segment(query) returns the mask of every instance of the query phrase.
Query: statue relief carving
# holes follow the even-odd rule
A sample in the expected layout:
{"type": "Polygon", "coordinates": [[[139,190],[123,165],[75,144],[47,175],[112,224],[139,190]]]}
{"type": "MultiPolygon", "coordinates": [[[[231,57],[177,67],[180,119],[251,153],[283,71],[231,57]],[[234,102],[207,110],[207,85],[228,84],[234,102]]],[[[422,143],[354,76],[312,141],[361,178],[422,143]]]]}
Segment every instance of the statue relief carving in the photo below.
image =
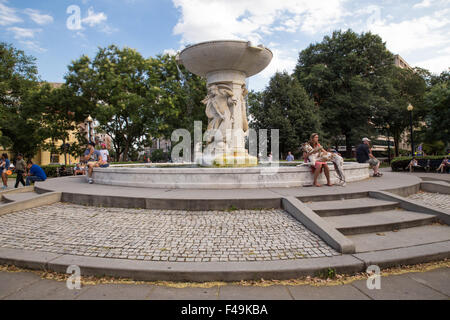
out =
{"type": "Polygon", "coordinates": [[[209,120],[206,136],[206,141],[209,143],[216,143],[221,145],[219,147],[225,148],[222,144],[227,145],[226,136],[227,130],[233,128],[233,122],[232,111],[237,102],[231,87],[225,84],[214,84],[209,86],[207,97],[202,101],[206,106],[206,114],[209,120]],[[222,141],[215,141],[215,136],[218,130],[222,136],[222,141]]]}

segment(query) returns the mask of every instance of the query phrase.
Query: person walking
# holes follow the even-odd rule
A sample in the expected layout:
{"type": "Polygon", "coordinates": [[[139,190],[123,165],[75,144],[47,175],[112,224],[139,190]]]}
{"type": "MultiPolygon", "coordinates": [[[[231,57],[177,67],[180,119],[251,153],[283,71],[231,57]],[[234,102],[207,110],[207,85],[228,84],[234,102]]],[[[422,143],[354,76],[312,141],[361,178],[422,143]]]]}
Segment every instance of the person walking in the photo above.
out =
{"type": "Polygon", "coordinates": [[[356,150],[356,154],[357,162],[360,163],[369,163],[369,164],[371,168],[374,172],[373,177],[381,177],[383,174],[379,172],[379,168],[381,163],[372,153],[372,149],[370,148],[370,144],[371,140],[367,138],[363,138],[362,140],[362,144],[359,145],[356,150]]]}
{"type": "Polygon", "coordinates": [[[8,156],[5,152],[3,155],[2,153],[1,159],[2,161],[0,165],[0,173],[2,180],[3,184],[2,189],[4,190],[8,188],[8,178],[7,171],[9,170],[10,164],[10,159],[9,161],[8,156]]]}
{"type": "MultiPolygon", "coordinates": [[[[330,171],[328,166],[326,162],[313,161],[315,162],[311,162],[311,165],[314,169],[314,185],[317,187],[322,187],[318,182],[318,178],[321,172],[324,171],[327,181],[327,186],[333,186],[330,179],[330,171]]],[[[306,154],[308,158],[313,155],[320,153],[323,149],[319,142],[319,134],[315,133],[313,133],[310,138],[309,144],[313,149],[311,152],[306,154]]]]}
{"type": "Polygon", "coordinates": [[[30,160],[27,163],[27,167],[29,171],[29,172],[26,179],[26,186],[30,186],[33,181],[33,183],[35,182],[44,181],[48,178],[47,177],[44,171],[39,165],[35,164],[30,160]]]}
{"type": "Polygon", "coordinates": [[[18,188],[20,182],[24,186],[26,186],[23,176],[26,172],[26,163],[23,159],[23,155],[19,153],[17,156],[16,162],[15,169],[17,175],[16,179],[15,188],[18,188]]]}

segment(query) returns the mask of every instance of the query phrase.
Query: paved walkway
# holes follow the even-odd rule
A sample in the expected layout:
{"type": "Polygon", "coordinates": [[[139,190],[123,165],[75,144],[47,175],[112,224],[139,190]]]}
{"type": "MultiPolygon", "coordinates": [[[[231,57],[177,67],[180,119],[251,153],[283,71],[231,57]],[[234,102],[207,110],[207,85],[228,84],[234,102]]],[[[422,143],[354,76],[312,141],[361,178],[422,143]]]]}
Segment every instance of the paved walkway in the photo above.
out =
{"type": "Polygon", "coordinates": [[[296,286],[276,285],[267,287],[255,286],[228,285],[224,286],[213,286],[209,288],[199,288],[192,287],[180,288],[152,285],[120,284],[107,284],[83,286],[80,290],[69,290],[64,282],[42,279],[36,274],[29,272],[0,272],[0,299],[12,299],[17,300],[36,299],[43,300],[50,299],[79,300],[104,299],[111,300],[117,299],[148,300],[301,300],[324,300],[329,299],[338,300],[342,299],[351,300],[409,300],[413,299],[424,300],[450,300],[450,268],[444,268],[422,273],[410,273],[386,277],[381,277],[381,289],[368,290],[366,280],[359,280],[349,284],[337,286],[322,286],[318,287],[307,285],[296,286]]]}

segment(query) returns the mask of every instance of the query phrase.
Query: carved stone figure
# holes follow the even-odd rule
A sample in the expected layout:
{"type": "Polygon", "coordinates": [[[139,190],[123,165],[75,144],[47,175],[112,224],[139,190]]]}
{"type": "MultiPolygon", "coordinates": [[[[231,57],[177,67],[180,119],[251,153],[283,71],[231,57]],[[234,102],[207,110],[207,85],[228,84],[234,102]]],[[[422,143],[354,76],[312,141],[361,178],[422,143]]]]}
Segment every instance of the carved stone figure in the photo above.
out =
{"type": "Polygon", "coordinates": [[[225,84],[211,84],[208,89],[208,96],[202,101],[206,106],[206,114],[209,120],[205,139],[209,144],[214,144],[214,148],[220,148],[225,151],[228,143],[226,134],[228,130],[233,128],[233,124],[232,111],[238,101],[235,99],[233,92],[229,86],[225,84]]]}

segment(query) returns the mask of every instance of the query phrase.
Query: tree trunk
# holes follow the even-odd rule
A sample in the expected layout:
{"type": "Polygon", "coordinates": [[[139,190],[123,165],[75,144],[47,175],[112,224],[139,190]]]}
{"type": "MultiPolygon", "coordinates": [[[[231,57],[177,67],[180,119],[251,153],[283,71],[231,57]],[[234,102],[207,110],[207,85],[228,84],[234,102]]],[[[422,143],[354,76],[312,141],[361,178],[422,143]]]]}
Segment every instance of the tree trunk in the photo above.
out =
{"type": "Polygon", "coordinates": [[[349,134],[345,134],[346,151],[346,156],[344,157],[348,158],[352,158],[352,145],[350,140],[350,136],[349,134]]]}
{"type": "Polygon", "coordinates": [[[393,136],[394,140],[395,154],[396,157],[399,157],[399,142],[400,138],[398,133],[396,132],[394,132],[393,136]]]}

